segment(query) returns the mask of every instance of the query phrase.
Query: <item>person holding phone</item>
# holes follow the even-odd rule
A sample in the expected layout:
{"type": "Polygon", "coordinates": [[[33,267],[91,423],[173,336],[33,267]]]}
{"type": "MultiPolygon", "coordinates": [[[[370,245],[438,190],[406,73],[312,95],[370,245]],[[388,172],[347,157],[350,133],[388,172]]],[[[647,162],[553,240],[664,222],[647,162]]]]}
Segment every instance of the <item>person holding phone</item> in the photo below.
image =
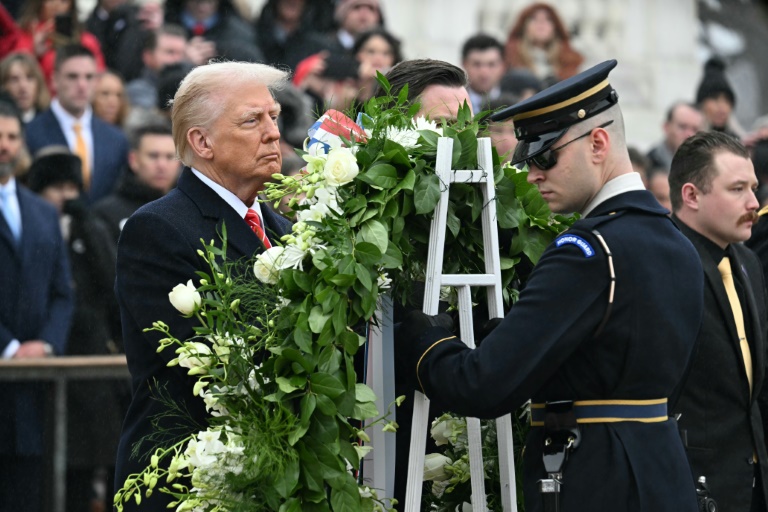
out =
{"type": "Polygon", "coordinates": [[[52,80],[56,49],[67,44],[78,43],[90,50],[96,59],[98,71],[102,71],[105,66],[104,59],[100,44],[95,36],[82,29],[77,17],[77,7],[76,0],[30,0],[25,3],[19,22],[11,36],[13,40],[10,50],[26,52],[35,55],[40,65],[49,88],[52,92],[52,80]]]}

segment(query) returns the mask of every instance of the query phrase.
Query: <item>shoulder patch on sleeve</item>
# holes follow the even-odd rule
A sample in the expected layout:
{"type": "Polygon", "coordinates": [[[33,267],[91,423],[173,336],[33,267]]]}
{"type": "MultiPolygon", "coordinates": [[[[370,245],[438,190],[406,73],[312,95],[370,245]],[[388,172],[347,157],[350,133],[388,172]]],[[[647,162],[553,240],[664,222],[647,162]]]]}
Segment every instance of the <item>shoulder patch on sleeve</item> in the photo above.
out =
{"type": "Polygon", "coordinates": [[[591,245],[583,238],[579,236],[572,234],[565,234],[555,239],[555,245],[558,247],[569,244],[576,245],[583,253],[585,257],[589,258],[595,255],[595,251],[591,245]]]}

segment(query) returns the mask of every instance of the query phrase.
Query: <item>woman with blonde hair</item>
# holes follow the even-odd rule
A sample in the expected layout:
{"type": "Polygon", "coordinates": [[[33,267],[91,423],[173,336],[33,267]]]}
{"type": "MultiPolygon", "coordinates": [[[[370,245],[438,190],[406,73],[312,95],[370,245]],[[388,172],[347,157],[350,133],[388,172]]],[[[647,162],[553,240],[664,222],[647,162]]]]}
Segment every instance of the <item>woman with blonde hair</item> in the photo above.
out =
{"type": "Polygon", "coordinates": [[[0,89],[4,90],[13,98],[25,124],[31,121],[35,116],[49,107],[50,101],[50,95],[41,70],[36,60],[27,53],[11,53],[0,62],[0,89]]]}
{"type": "Polygon", "coordinates": [[[505,49],[505,61],[508,69],[523,68],[530,70],[540,81],[550,84],[575,75],[585,58],[570,46],[568,31],[553,7],[545,3],[534,3],[521,12],[509,35],[505,49]]]}

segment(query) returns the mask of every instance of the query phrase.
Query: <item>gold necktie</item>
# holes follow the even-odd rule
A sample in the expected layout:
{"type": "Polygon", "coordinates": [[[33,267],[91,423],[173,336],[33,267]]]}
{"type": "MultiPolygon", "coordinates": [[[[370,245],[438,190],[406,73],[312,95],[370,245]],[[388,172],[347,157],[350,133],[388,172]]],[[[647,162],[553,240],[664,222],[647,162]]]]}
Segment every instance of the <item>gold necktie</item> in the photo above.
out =
{"type": "Polygon", "coordinates": [[[83,186],[85,190],[89,190],[90,182],[90,176],[89,153],[82,132],[82,128],[79,123],[75,123],[72,127],[75,134],[75,154],[81,159],[82,165],[82,172],[83,186]]]}
{"type": "Polygon", "coordinates": [[[721,261],[718,266],[732,310],[739,338],[740,346],[748,380],[751,397],[753,374],[751,352],[747,341],[744,323],[743,313],[738,295],[735,286],[729,259],[726,255],[721,261]]]}

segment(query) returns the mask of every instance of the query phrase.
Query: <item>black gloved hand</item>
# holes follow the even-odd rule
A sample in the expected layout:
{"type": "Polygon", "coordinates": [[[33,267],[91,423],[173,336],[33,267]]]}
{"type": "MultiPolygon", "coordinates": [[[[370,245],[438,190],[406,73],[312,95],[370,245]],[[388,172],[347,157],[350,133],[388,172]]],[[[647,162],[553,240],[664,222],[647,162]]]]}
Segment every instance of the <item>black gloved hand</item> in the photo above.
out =
{"type": "Polygon", "coordinates": [[[426,331],[433,327],[441,327],[452,332],[454,327],[453,317],[446,313],[430,316],[418,310],[411,310],[404,317],[402,322],[395,324],[394,336],[396,373],[397,379],[408,383],[408,387],[415,389],[416,377],[416,365],[421,353],[417,348],[417,344],[426,331]]]}
{"type": "Polygon", "coordinates": [[[482,325],[478,332],[476,340],[476,346],[480,346],[482,342],[503,320],[503,318],[491,318],[482,325]]]}

